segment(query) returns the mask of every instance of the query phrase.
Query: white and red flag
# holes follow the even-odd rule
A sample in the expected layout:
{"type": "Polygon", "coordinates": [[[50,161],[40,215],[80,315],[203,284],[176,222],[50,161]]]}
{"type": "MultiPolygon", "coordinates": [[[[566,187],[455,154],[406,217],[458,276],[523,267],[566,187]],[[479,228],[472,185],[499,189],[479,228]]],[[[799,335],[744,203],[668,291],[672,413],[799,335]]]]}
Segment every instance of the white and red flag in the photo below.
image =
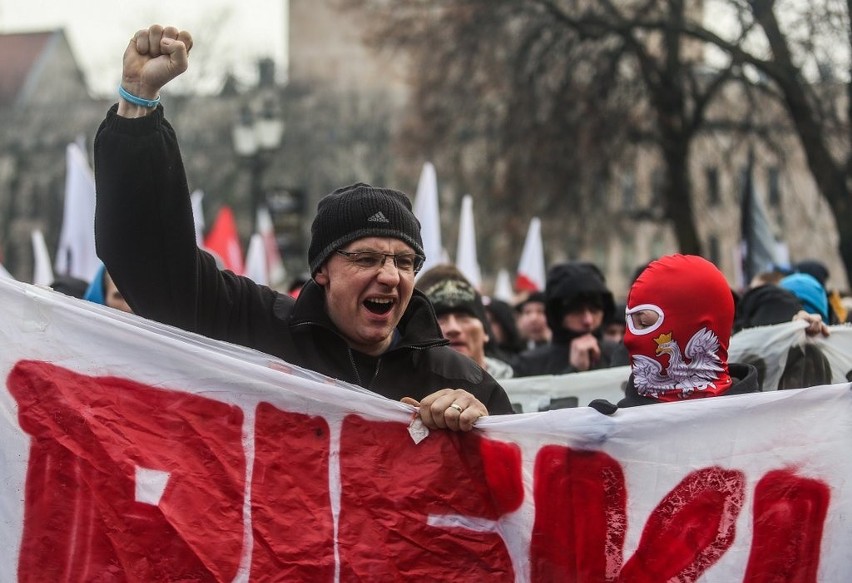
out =
{"type": "Polygon", "coordinates": [[[220,209],[213,225],[204,242],[204,247],[219,257],[222,261],[224,268],[229,270],[238,275],[242,275],[244,271],[243,255],[238,232],[233,212],[229,206],[223,205],[220,209]]]}
{"type": "Polygon", "coordinates": [[[544,291],[546,279],[543,246],[541,234],[541,224],[539,218],[533,217],[530,222],[517,272],[515,287],[516,291],[524,292],[544,291]]]}
{"type": "Polygon", "coordinates": [[[729,581],[845,582],[850,571],[852,496],[848,450],[852,437],[852,387],[848,384],[637,407],[605,416],[588,407],[481,419],[470,434],[434,431],[417,444],[411,436],[412,407],[292,366],[262,353],[203,338],[35,286],[0,279],[0,437],[4,446],[0,458],[0,580],[5,581],[432,581],[729,581]]]}

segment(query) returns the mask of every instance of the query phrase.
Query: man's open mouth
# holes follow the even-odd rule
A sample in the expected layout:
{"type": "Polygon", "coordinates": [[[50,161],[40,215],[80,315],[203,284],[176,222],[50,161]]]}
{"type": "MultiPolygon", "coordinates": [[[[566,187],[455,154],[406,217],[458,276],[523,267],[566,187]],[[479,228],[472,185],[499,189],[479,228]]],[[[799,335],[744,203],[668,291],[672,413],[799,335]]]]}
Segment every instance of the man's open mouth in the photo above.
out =
{"type": "Polygon", "coordinates": [[[369,299],[364,301],[363,305],[371,312],[378,315],[382,315],[388,313],[393,308],[394,300],[390,298],[384,298],[382,299],[369,299]]]}

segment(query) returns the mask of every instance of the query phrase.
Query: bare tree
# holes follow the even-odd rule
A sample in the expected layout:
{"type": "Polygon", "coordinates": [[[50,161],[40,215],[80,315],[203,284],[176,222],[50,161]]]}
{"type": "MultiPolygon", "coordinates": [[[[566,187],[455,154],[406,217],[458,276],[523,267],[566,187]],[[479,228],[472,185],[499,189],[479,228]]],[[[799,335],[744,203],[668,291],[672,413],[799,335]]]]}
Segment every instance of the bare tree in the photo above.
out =
{"type": "MultiPolygon", "coordinates": [[[[749,65],[774,86],[787,110],[791,124],[799,138],[811,173],[822,195],[832,210],[839,232],[839,251],[848,275],[852,273],[852,128],[849,123],[852,104],[852,85],[850,81],[850,50],[852,46],[851,1],[824,0],[802,3],[771,0],[724,0],[722,8],[728,8],[738,26],[736,37],[725,36],[697,23],[687,23],[683,33],[723,51],[729,59],[749,65]],[[784,22],[779,17],[780,13],[785,15],[784,22]]],[[[647,22],[651,28],[663,24],[647,22]]]]}
{"type": "Polygon", "coordinates": [[[601,183],[609,180],[626,144],[655,143],[665,166],[660,215],[671,224],[682,252],[702,253],[695,221],[688,164],[693,141],[704,126],[708,106],[726,83],[743,78],[739,60],[730,58],[726,66],[713,70],[704,67],[702,45],[682,32],[695,17],[686,0],[647,0],[616,2],[609,0],[479,0],[427,2],[419,0],[341,0],[344,6],[367,11],[373,24],[369,37],[380,47],[406,50],[413,57],[414,115],[404,142],[429,154],[451,151],[452,160],[465,160],[455,150],[465,143],[476,142],[482,164],[472,175],[492,193],[507,222],[534,212],[552,218],[550,230],[563,229],[565,213],[575,214],[584,228],[606,218],[600,198],[601,183]]]}

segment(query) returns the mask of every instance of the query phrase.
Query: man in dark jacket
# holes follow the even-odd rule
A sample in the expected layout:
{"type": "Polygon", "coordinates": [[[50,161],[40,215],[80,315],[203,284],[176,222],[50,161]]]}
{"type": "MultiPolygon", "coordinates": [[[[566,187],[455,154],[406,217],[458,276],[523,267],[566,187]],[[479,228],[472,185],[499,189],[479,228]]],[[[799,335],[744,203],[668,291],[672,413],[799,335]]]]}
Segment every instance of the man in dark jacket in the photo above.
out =
{"type": "Polygon", "coordinates": [[[570,262],[554,266],[547,274],[545,293],[545,310],[548,324],[552,332],[551,344],[523,352],[513,364],[516,376],[572,373],[627,364],[626,356],[619,343],[602,340],[602,324],[611,318],[615,309],[613,295],[607,287],[603,275],[595,265],[587,262],[570,262]]]}
{"type": "Polygon", "coordinates": [[[404,193],[359,183],[339,189],[319,201],[308,256],[311,278],[296,299],[217,268],[213,258],[196,247],[188,188],[175,133],[158,105],[160,88],[187,69],[191,35],[171,27],[154,26],[136,33],[125,52],[120,100],[108,113],[95,138],[95,162],[97,187],[96,240],[99,254],[135,313],[215,338],[263,350],[289,362],[417,406],[426,427],[469,431],[480,416],[513,411],[505,392],[487,373],[447,346],[428,300],[414,289],[414,278],[424,259],[419,224],[404,193]]]}

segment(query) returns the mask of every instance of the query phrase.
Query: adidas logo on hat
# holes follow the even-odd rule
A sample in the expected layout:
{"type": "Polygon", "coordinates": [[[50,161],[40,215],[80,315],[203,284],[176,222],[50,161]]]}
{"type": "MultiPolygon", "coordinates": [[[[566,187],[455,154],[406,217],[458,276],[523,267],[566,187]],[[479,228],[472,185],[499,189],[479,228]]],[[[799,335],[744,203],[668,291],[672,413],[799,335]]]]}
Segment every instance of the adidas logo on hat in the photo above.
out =
{"type": "Polygon", "coordinates": [[[388,223],[390,222],[381,211],[379,211],[367,219],[368,222],[373,222],[388,223]]]}

